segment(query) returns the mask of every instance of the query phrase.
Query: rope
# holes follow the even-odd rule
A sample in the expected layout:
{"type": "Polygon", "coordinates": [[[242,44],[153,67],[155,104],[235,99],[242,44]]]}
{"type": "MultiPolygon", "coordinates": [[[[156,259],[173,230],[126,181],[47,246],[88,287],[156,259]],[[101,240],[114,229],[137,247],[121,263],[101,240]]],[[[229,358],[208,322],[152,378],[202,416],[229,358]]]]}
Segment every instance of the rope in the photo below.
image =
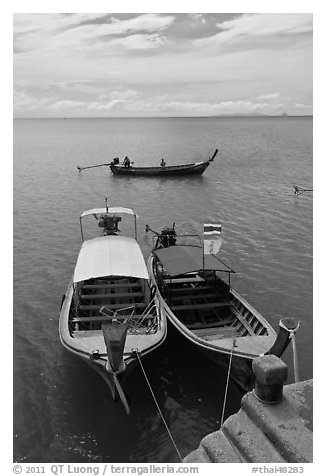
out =
{"type": "Polygon", "coordinates": [[[138,349],[134,349],[134,351],[137,357],[142,370],[146,381],[152,396],[166,429],[169,436],[181,462],[183,461],[182,457],[178,449],[171,433],[165,420],[161,410],[156,399],[153,391],[151,387],[150,383],[146,374],[139,355],[138,349]]]}
{"type": "Polygon", "coordinates": [[[287,328],[285,324],[284,325],[282,320],[279,321],[279,326],[288,331],[289,335],[289,339],[293,339],[292,338],[298,329],[299,329],[300,325],[300,320],[298,323],[297,327],[293,329],[291,329],[287,328]]]}
{"type": "Polygon", "coordinates": [[[279,322],[279,326],[288,331],[289,335],[289,339],[291,340],[292,344],[293,359],[294,373],[294,379],[295,383],[299,382],[299,378],[298,361],[296,345],[295,332],[299,329],[300,325],[300,320],[298,323],[297,327],[294,329],[288,329],[283,323],[281,319],[279,322]]]}
{"type": "Polygon", "coordinates": [[[296,343],[295,336],[293,336],[292,341],[293,360],[294,366],[294,379],[295,383],[299,382],[299,378],[298,363],[297,352],[296,347],[296,343]]]}
{"type": "Polygon", "coordinates": [[[233,343],[230,355],[228,371],[226,385],[225,391],[224,398],[222,413],[220,427],[222,427],[224,419],[224,416],[226,404],[227,395],[229,383],[230,374],[232,361],[233,353],[235,345],[235,337],[233,340],[233,343]]]}

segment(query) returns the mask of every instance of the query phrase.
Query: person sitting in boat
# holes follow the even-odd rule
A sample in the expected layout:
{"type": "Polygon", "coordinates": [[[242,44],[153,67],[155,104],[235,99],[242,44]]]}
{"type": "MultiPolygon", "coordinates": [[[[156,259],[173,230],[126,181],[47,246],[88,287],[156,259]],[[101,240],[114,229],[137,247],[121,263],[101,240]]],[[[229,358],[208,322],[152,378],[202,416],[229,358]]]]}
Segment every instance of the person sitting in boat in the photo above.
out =
{"type": "Polygon", "coordinates": [[[160,164],[162,169],[163,168],[164,169],[166,165],[166,163],[163,157],[160,164]]]}
{"type": "Polygon", "coordinates": [[[124,159],[123,164],[125,168],[129,168],[130,166],[130,159],[126,156],[124,159]]]}

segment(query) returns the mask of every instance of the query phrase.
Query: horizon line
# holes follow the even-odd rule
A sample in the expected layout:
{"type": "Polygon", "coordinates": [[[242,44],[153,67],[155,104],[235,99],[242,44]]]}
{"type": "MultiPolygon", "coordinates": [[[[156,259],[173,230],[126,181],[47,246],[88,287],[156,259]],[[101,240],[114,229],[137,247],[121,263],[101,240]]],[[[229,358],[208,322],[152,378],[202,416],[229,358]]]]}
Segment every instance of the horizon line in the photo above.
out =
{"type": "Polygon", "coordinates": [[[271,118],[275,117],[277,118],[284,117],[282,118],[293,117],[313,117],[313,114],[290,114],[286,113],[276,114],[253,114],[249,113],[247,114],[228,114],[214,115],[192,116],[17,116],[13,116],[13,119],[79,119],[154,119],[158,119],[187,118],[193,118],[191,119],[200,118],[235,118],[233,117],[242,118],[257,118],[255,117],[263,118],[261,117],[271,118]]]}

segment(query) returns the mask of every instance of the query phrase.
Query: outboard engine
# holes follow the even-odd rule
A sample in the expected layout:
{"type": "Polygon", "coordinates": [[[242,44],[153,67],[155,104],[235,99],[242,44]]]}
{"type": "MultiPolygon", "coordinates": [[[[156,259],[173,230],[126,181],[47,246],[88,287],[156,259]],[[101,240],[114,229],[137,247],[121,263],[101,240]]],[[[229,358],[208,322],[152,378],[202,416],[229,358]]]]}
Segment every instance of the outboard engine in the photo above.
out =
{"type": "Polygon", "coordinates": [[[157,248],[161,247],[165,248],[176,245],[176,233],[173,225],[173,228],[170,228],[166,227],[160,232],[162,233],[158,235],[155,248],[156,247],[157,248]]]}
{"type": "Polygon", "coordinates": [[[105,228],[104,229],[104,235],[117,235],[120,231],[118,228],[118,223],[121,221],[121,217],[113,215],[103,214],[100,219],[99,222],[99,227],[105,228]]]}
{"type": "Polygon", "coordinates": [[[175,224],[174,222],[172,228],[166,227],[162,229],[161,233],[156,232],[156,231],[151,229],[148,224],[146,225],[145,230],[146,233],[150,231],[156,235],[156,242],[154,248],[155,249],[161,248],[165,248],[176,245],[176,239],[175,224]]]}

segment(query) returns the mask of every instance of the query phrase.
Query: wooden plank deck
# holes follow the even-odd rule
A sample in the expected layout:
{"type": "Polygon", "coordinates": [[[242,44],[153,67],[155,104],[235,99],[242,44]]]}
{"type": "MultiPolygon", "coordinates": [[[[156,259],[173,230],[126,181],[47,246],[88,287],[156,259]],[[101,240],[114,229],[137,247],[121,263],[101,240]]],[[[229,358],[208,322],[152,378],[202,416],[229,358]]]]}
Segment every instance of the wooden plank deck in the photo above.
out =
{"type": "Polygon", "coordinates": [[[186,310],[207,309],[212,309],[216,308],[227,307],[231,305],[231,303],[229,302],[212,302],[210,303],[192,304],[171,306],[171,310],[174,311],[186,310]]]}

